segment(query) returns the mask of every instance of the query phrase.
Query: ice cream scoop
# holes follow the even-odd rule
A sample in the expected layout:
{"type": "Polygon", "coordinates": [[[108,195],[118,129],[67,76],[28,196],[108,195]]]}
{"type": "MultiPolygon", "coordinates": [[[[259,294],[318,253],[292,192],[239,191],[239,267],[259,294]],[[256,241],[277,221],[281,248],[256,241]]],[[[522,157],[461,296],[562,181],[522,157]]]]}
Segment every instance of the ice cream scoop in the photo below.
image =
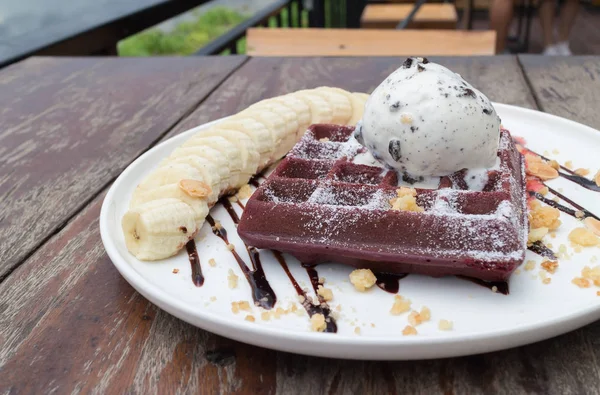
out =
{"type": "Polygon", "coordinates": [[[373,157],[383,162],[386,166],[400,171],[409,179],[418,179],[424,176],[444,176],[463,169],[489,168],[495,166],[498,148],[500,119],[488,98],[457,74],[442,66],[431,62],[424,58],[408,58],[400,67],[386,78],[374,91],[366,102],[364,114],[355,131],[355,138],[370,151],[373,157]]]}

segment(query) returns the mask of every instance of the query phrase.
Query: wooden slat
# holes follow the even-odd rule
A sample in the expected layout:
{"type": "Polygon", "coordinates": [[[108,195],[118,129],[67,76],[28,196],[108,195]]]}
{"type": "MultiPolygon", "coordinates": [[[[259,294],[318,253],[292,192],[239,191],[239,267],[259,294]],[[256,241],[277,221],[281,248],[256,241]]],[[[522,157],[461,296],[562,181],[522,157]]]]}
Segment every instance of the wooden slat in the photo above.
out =
{"type": "MultiPolygon", "coordinates": [[[[599,384],[586,330],[551,341],[515,350],[472,357],[433,361],[397,363],[345,361],[306,357],[271,351],[228,340],[193,327],[159,310],[134,291],[120,276],[105,254],[99,236],[97,220],[103,195],[101,195],[7,278],[0,287],[0,393],[88,392],[105,393],[323,393],[488,393],[496,391],[554,393],[563,392],[581,393],[586,388],[597,388],[599,384]]],[[[240,110],[261,99],[299,89],[325,85],[339,86],[354,91],[372,91],[382,79],[402,63],[400,58],[258,58],[250,60],[230,77],[189,116],[168,133],[173,135],[193,126],[240,110]]],[[[491,58],[431,58],[457,71],[496,101],[532,107],[534,103],[514,57],[491,58]]]]}
{"type": "Polygon", "coordinates": [[[472,55],[493,55],[495,50],[495,31],[410,30],[352,29],[289,29],[285,28],[275,29],[266,29],[254,28],[247,31],[247,54],[254,56],[400,56],[418,55],[422,56],[445,55],[463,56],[472,55]]]}
{"type": "Polygon", "coordinates": [[[245,57],[222,57],[218,58],[190,58],[174,61],[168,58],[145,59],[111,58],[32,58],[0,71],[0,117],[2,125],[0,132],[0,279],[98,192],[128,164],[199,103],[222,80],[244,61],[245,57]]]}
{"type": "Polygon", "coordinates": [[[544,111],[570,119],[600,129],[600,113],[599,109],[600,97],[600,58],[596,56],[579,57],[548,57],[532,55],[518,56],[525,73],[532,87],[539,104],[544,111]]]}
{"type": "MultiPolygon", "coordinates": [[[[415,5],[412,4],[369,4],[364,10],[361,19],[361,28],[389,28],[394,29],[400,21],[404,20],[410,13],[415,5]]],[[[456,10],[453,4],[445,3],[440,4],[425,4],[421,6],[409,25],[409,28],[450,29],[455,28],[458,20],[456,10]]]]}

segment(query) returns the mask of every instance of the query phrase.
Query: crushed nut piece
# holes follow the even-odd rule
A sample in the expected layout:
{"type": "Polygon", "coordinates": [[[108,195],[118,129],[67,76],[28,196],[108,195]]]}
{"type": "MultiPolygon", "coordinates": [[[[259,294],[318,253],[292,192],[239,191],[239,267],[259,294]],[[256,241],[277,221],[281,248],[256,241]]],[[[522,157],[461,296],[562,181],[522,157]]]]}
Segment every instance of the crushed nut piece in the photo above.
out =
{"type": "Polygon", "coordinates": [[[351,272],[349,276],[351,282],[354,286],[357,291],[363,292],[372,287],[376,282],[376,277],[370,269],[358,269],[351,272]]]}
{"type": "Polygon", "coordinates": [[[196,197],[203,198],[209,196],[212,192],[212,191],[209,185],[203,182],[198,180],[188,179],[184,179],[179,181],[179,187],[183,192],[192,197],[196,197]]]}
{"type": "Polygon", "coordinates": [[[576,285],[581,288],[589,288],[590,286],[590,281],[587,279],[579,277],[577,277],[572,280],[572,283],[576,285]]]}
{"type": "Polygon", "coordinates": [[[448,331],[453,329],[453,322],[445,319],[441,319],[438,324],[438,326],[439,330],[448,331]]]}
{"type": "Polygon", "coordinates": [[[217,297],[215,296],[211,296],[210,298],[210,302],[211,301],[213,302],[217,300],[217,297]]]}
{"type": "Polygon", "coordinates": [[[318,286],[317,294],[323,298],[323,300],[327,301],[331,301],[333,298],[333,293],[331,289],[325,288],[321,285],[318,286]]]}
{"type": "Polygon", "coordinates": [[[253,191],[252,187],[248,184],[246,184],[241,187],[240,188],[237,193],[236,196],[239,200],[247,199],[248,198],[252,195],[253,191]]]}
{"type": "Polygon", "coordinates": [[[542,187],[539,191],[540,194],[544,196],[546,196],[549,192],[549,190],[547,186],[543,186],[545,187],[542,187]]]}
{"type": "Polygon", "coordinates": [[[593,233],[598,236],[600,236],[600,221],[592,217],[588,217],[583,220],[583,222],[587,229],[588,229],[593,233]]]}
{"type": "Polygon", "coordinates": [[[323,314],[318,313],[313,315],[310,319],[311,323],[311,327],[313,331],[322,332],[326,329],[327,325],[326,324],[325,318],[323,314]]]}
{"type": "Polygon", "coordinates": [[[342,306],[341,305],[337,305],[335,309],[335,310],[339,312],[340,311],[342,310],[342,306]]]}
{"type": "Polygon", "coordinates": [[[249,302],[247,301],[239,301],[238,304],[240,310],[251,311],[251,306],[249,302]]]}
{"type": "Polygon", "coordinates": [[[180,271],[179,270],[178,268],[174,268],[172,272],[172,273],[176,274],[180,271]]]}
{"type": "Polygon", "coordinates": [[[582,211],[581,210],[577,210],[575,213],[575,217],[580,219],[584,217],[585,215],[586,214],[582,211]]]}
{"type": "Polygon", "coordinates": [[[548,206],[543,206],[539,201],[535,200],[530,203],[529,207],[530,207],[529,213],[530,227],[534,229],[537,228],[547,228],[548,230],[552,230],[556,229],[561,225],[561,221],[559,219],[560,215],[560,211],[558,209],[548,206]]]}
{"type": "Polygon", "coordinates": [[[528,260],[525,264],[524,268],[526,271],[530,271],[534,269],[536,264],[537,263],[533,260],[528,260]]]}
{"type": "Polygon", "coordinates": [[[542,279],[542,283],[548,285],[546,284],[550,284],[551,280],[551,278],[549,277],[542,279]]]}
{"type": "Polygon", "coordinates": [[[395,295],[394,302],[390,311],[390,314],[395,315],[399,315],[410,310],[411,305],[411,301],[409,299],[405,299],[400,295],[395,295]]]}
{"type": "Polygon", "coordinates": [[[237,314],[239,311],[239,303],[237,302],[232,302],[231,305],[231,309],[234,314],[237,314]]]}
{"type": "Polygon", "coordinates": [[[548,232],[548,228],[544,227],[539,227],[541,228],[532,228],[529,230],[528,241],[528,245],[530,245],[538,241],[541,241],[543,238],[548,232]]]}
{"type": "Polygon", "coordinates": [[[569,160],[565,162],[565,167],[569,169],[572,169],[573,167],[572,161],[570,160],[569,160]]]}
{"type": "Polygon", "coordinates": [[[525,154],[526,165],[526,173],[535,176],[543,180],[548,180],[556,178],[559,176],[558,171],[554,168],[548,163],[542,160],[539,156],[532,154],[525,154]]]}
{"type": "Polygon", "coordinates": [[[255,317],[252,315],[246,315],[245,319],[246,321],[255,322],[255,317]]]}
{"type": "Polygon", "coordinates": [[[261,318],[263,321],[267,321],[270,320],[271,316],[270,312],[266,311],[261,313],[261,318]]]}
{"type": "Polygon", "coordinates": [[[576,228],[571,231],[568,236],[569,240],[574,243],[585,247],[599,245],[600,241],[596,235],[586,228],[580,227],[582,228],[576,228]]]}
{"type": "Polygon", "coordinates": [[[558,155],[559,153],[558,149],[553,149],[552,152],[554,155],[558,155]]]}
{"type": "Polygon", "coordinates": [[[496,286],[492,286],[491,290],[493,291],[491,292],[497,293],[498,291],[498,287],[496,286]]]}
{"type": "Polygon", "coordinates": [[[228,285],[230,289],[234,289],[237,288],[238,284],[238,281],[239,277],[234,273],[232,269],[229,269],[228,274],[228,285]]]}
{"type": "Polygon", "coordinates": [[[598,170],[598,171],[594,177],[594,180],[597,186],[600,186],[600,170],[598,170]]]}
{"type": "Polygon", "coordinates": [[[320,277],[318,280],[318,283],[322,285],[323,284],[325,283],[326,279],[324,277],[320,277]]]}
{"type": "Polygon", "coordinates": [[[229,243],[228,245],[227,243],[227,248],[229,251],[233,251],[235,250],[235,246],[233,244],[229,243]]]}
{"type": "Polygon", "coordinates": [[[411,124],[413,121],[413,119],[411,115],[410,114],[402,113],[400,119],[402,124],[411,124]]]}
{"type": "Polygon", "coordinates": [[[548,162],[551,167],[557,170],[561,169],[560,168],[560,164],[555,160],[551,160],[548,162]]]}
{"type": "Polygon", "coordinates": [[[354,333],[358,335],[361,333],[361,328],[357,326],[356,328],[355,326],[354,333]]]}
{"type": "Polygon", "coordinates": [[[431,317],[431,313],[429,308],[425,306],[422,308],[420,313],[416,311],[413,311],[409,314],[408,319],[409,323],[413,326],[415,326],[419,325],[423,322],[429,321],[431,317]]]}
{"type": "Polygon", "coordinates": [[[541,263],[541,267],[548,272],[554,274],[559,265],[558,262],[557,262],[546,260],[541,263]]]}
{"type": "Polygon", "coordinates": [[[588,169],[583,168],[579,168],[575,170],[574,173],[580,176],[588,176],[586,175],[590,174],[590,170],[588,169]]]}
{"type": "Polygon", "coordinates": [[[214,258],[210,258],[208,261],[208,262],[211,267],[215,267],[216,266],[216,262],[214,258]]]}
{"type": "Polygon", "coordinates": [[[405,336],[413,335],[417,335],[417,330],[412,326],[408,325],[403,329],[402,334],[405,336]]]}
{"type": "Polygon", "coordinates": [[[417,204],[416,199],[417,193],[414,188],[401,187],[396,191],[397,197],[390,200],[391,205],[393,210],[405,211],[422,212],[425,210],[417,204]]]}

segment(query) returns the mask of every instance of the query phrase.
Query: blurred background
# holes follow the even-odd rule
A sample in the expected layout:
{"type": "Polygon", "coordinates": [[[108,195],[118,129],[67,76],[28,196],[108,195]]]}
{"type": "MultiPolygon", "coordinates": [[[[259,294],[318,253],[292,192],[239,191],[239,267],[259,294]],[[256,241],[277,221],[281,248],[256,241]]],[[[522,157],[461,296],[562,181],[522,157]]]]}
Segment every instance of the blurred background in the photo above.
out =
{"type": "MultiPolygon", "coordinates": [[[[496,32],[496,43],[492,53],[544,53],[548,55],[600,54],[600,0],[541,0],[459,0],[455,1],[417,0],[373,1],[343,0],[187,0],[130,0],[126,1],[106,0],[0,0],[0,66],[4,66],[30,55],[102,55],[139,56],[247,53],[246,37],[248,28],[272,29],[283,28],[357,29],[408,30],[418,33],[412,36],[426,44],[437,37],[417,32],[448,30],[478,33],[492,30],[496,32]]],[[[296,32],[292,40],[294,45],[302,40],[302,32],[296,32]]],[[[377,36],[368,36],[374,47],[378,44],[377,36]]],[[[444,34],[437,39],[444,42],[444,34]]],[[[337,46],[342,50],[346,43],[337,46]]]]}

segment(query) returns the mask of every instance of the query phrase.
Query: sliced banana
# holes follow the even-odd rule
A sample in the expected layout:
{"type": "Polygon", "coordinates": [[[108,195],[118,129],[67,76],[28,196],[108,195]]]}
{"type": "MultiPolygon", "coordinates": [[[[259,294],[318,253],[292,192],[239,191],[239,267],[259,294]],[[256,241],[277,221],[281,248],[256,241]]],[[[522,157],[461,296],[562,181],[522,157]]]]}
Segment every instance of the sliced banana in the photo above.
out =
{"type": "Polygon", "coordinates": [[[208,206],[208,202],[206,198],[193,197],[184,192],[179,185],[179,183],[175,183],[171,184],[167,184],[156,188],[145,190],[138,188],[133,193],[130,204],[130,208],[134,208],[143,204],[157,200],[168,198],[175,198],[187,204],[194,211],[194,220],[198,223],[203,222],[209,210],[208,206]]]}
{"type": "Polygon", "coordinates": [[[262,109],[249,109],[242,112],[238,116],[257,120],[266,126],[272,133],[275,142],[272,148],[273,150],[269,162],[270,163],[279,159],[285,155],[292,148],[296,141],[295,136],[288,133],[288,127],[285,118],[276,112],[266,109],[262,109]]]}
{"type": "Polygon", "coordinates": [[[236,179],[239,173],[232,173],[229,167],[229,164],[226,157],[219,151],[207,146],[201,145],[194,145],[191,142],[189,146],[184,145],[174,150],[169,158],[168,158],[160,165],[162,166],[179,161],[180,162],[188,162],[189,160],[183,158],[193,158],[198,160],[193,163],[199,162],[200,165],[204,161],[212,163],[216,169],[215,170],[214,174],[219,177],[220,187],[220,192],[222,193],[230,187],[232,177],[236,179]]]}
{"type": "MultiPolygon", "coordinates": [[[[194,147],[198,148],[209,147],[219,151],[230,171],[229,184],[230,188],[234,189],[242,185],[248,181],[242,181],[245,177],[243,170],[244,167],[241,155],[237,146],[223,137],[217,136],[204,137],[206,136],[194,136],[183,145],[183,147],[194,147]]],[[[176,154],[178,150],[175,150],[172,155],[176,154]]]]}
{"type": "Polygon", "coordinates": [[[258,169],[262,169],[271,159],[277,137],[265,124],[251,117],[247,117],[244,113],[240,113],[214,126],[219,129],[232,130],[245,134],[253,143],[259,156],[257,159],[257,167],[253,173],[255,173],[258,169]]]}
{"type": "Polygon", "coordinates": [[[314,90],[301,90],[291,95],[302,100],[310,107],[311,113],[311,119],[310,124],[325,123],[325,124],[333,122],[333,111],[332,107],[327,100],[326,100],[321,96],[315,93],[314,90]]]}
{"type": "Polygon", "coordinates": [[[286,137],[293,135],[295,140],[298,128],[298,117],[295,111],[273,99],[268,99],[257,103],[249,107],[249,110],[255,110],[259,111],[268,110],[272,111],[283,117],[285,121],[286,129],[286,137]]]}
{"type": "Polygon", "coordinates": [[[176,254],[189,240],[193,239],[198,230],[194,211],[189,205],[178,199],[167,198],[152,201],[135,207],[129,210],[122,219],[122,228],[124,232],[125,242],[129,251],[139,259],[144,260],[157,260],[167,258],[176,254]]]}
{"type": "Polygon", "coordinates": [[[276,97],[271,100],[278,102],[286,106],[296,113],[298,125],[298,128],[296,134],[296,142],[303,135],[311,123],[311,110],[309,106],[305,101],[294,96],[290,94],[282,96],[276,97]]]}
{"type": "MultiPolygon", "coordinates": [[[[217,166],[214,161],[209,160],[203,157],[195,156],[182,156],[175,158],[171,158],[170,161],[161,166],[165,166],[166,167],[180,164],[194,168],[202,175],[202,180],[208,184],[212,191],[208,199],[209,206],[213,204],[218,200],[221,192],[228,188],[229,178],[229,168],[225,165],[221,166],[217,166]]],[[[178,180],[172,182],[177,182],[187,177],[182,177],[178,180]]]]}
{"type": "Polygon", "coordinates": [[[223,137],[236,146],[241,156],[243,166],[241,172],[253,175],[258,171],[260,158],[259,153],[253,140],[246,133],[236,130],[231,130],[221,125],[216,125],[215,127],[203,130],[197,133],[196,137],[223,137]]]}
{"type": "Polygon", "coordinates": [[[331,123],[343,125],[347,125],[353,114],[353,108],[349,98],[350,94],[342,89],[327,87],[321,87],[313,90],[317,94],[324,98],[332,107],[333,114],[331,123]]]}

